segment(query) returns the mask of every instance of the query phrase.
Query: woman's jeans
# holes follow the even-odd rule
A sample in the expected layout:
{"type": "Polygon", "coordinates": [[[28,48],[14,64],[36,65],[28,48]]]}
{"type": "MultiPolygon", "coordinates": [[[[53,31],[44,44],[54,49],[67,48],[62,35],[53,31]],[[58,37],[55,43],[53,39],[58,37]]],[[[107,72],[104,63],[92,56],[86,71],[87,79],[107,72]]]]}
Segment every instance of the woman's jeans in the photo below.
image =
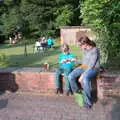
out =
{"type": "Polygon", "coordinates": [[[71,89],[70,86],[70,84],[68,78],[69,73],[73,70],[71,69],[62,69],[60,68],[56,71],[55,76],[56,76],[55,83],[56,88],[60,88],[61,86],[60,77],[62,73],[64,74],[65,86],[65,90],[67,91],[71,89]]]}
{"type": "Polygon", "coordinates": [[[73,92],[77,92],[79,89],[77,83],[77,79],[83,72],[84,74],[83,73],[83,78],[81,83],[83,90],[84,99],[84,103],[88,105],[92,105],[91,96],[91,82],[92,78],[96,77],[97,73],[97,70],[93,69],[89,70],[84,73],[84,72],[85,70],[81,68],[77,68],[75,69],[70,73],[68,77],[71,87],[71,88],[73,92]]]}

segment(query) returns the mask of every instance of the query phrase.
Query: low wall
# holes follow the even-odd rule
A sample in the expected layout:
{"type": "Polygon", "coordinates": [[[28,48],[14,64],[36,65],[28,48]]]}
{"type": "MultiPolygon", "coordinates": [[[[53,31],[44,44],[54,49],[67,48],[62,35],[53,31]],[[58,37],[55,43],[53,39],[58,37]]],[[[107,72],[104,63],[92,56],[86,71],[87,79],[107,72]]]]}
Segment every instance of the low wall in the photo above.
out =
{"type": "Polygon", "coordinates": [[[102,73],[100,77],[97,81],[97,90],[98,98],[103,99],[110,97],[113,97],[120,96],[120,72],[116,71],[112,72],[111,70],[111,72],[107,72],[103,74],[102,73]]]}
{"type": "Polygon", "coordinates": [[[42,72],[40,68],[10,68],[6,69],[6,70],[4,69],[0,70],[0,91],[6,91],[4,90],[14,91],[12,92],[17,91],[23,91],[27,92],[26,91],[32,92],[49,93],[53,93],[54,89],[55,91],[54,78],[54,72],[42,72]]]}
{"type": "MultiPolygon", "coordinates": [[[[4,91],[8,90],[14,92],[18,91],[31,92],[35,92],[51,94],[54,93],[55,88],[54,81],[55,77],[54,72],[50,72],[44,71],[44,72],[39,68],[1,68],[0,71],[0,91],[4,91]]],[[[101,74],[101,76],[100,78],[93,82],[93,87],[95,92],[97,89],[97,95],[99,99],[104,99],[102,98],[110,97],[118,95],[120,96],[120,75],[118,71],[118,73],[114,72],[115,73],[107,73],[101,74]]]]}

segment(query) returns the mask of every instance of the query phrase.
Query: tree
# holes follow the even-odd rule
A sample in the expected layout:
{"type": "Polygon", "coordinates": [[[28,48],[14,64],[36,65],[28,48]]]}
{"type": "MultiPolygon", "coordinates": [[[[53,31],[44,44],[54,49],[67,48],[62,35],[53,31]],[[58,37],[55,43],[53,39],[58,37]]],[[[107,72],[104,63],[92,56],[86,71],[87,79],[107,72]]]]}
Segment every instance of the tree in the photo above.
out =
{"type": "Polygon", "coordinates": [[[44,0],[33,0],[35,1],[29,0],[30,1],[26,0],[22,0],[20,10],[21,8],[21,11],[24,17],[24,20],[28,22],[29,23],[29,27],[32,35],[37,35],[41,36],[39,35],[44,34],[51,32],[53,31],[51,30],[54,30],[53,22],[54,20],[54,14],[53,14],[55,10],[55,6],[56,4],[55,0],[50,1],[46,0],[42,1],[44,0]]]}
{"type": "Polygon", "coordinates": [[[54,14],[57,16],[56,19],[56,27],[60,28],[58,27],[63,26],[71,24],[71,19],[73,15],[72,8],[72,6],[68,5],[64,5],[66,6],[63,6],[57,9],[56,13],[54,14]]]}
{"type": "Polygon", "coordinates": [[[120,17],[120,2],[119,0],[113,1],[115,0],[96,0],[98,1],[92,0],[84,0],[81,6],[81,16],[79,17],[83,18],[83,25],[87,25],[89,26],[94,30],[95,30],[98,37],[97,42],[101,49],[102,61],[104,63],[105,63],[112,60],[112,59],[120,53],[119,49],[120,45],[119,34],[120,36],[120,21],[119,23],[120,17]]]}
{"type": "Polygon", "coordinates": [[[2,19],[3,17],[4,23],[4,35],[8,35],[13,33],[18,31],[16,30],[19,30],[21,25],[22,25],[23,23],[20,13],[19,15],[18,7],[13,7],[15,8],[10,9],[8,14],[3,14],[2,19]]]}
{"type": "Polygon", "coordinates": [[[81,0],[74,0],[76,1],[70,0],[56,0],[57,4],[57,9],[55,13],[56,17],[56,21],[55,24],[56,22],[56,27],[60,28],[59,27],[61,26],[70,25],[74,26],[72,25],[79,25],[81,24],[81,20],[79,18],[79,13],[80,15],[79,8],[80,7],[79,2],[81,0]]]}
{"type": "Polygon", "coordinates": [[[74,0],[76,1],[70,0],[4,0],[1,2],[3,7],[0,7],[0,30],[0,32],[2,28],[2,34],[3,34],[7,37],[8,35],[13,33],[17,31],[22,31],[26,37],[37,36],[35,37],[43,36],[47,36],[55,34],[61,26],[68,25],[80,25],[81,21],[79,18],[79,6],[80,8],[79,1],[81,0],[74,0]]]}
{"type": "Polygon", "coordinates": [[[4,40],[5,36],[3,35],[4,27],[3,23],[2,16],[5,12],[6,10],[6,8],[2,0],[0,2],[0,43],[4,42],[4,40]]]}
{"type": "Polygon", "coordinates": [[[23,22],[20,12],[19,8],[20,4],[20,0],[4,0],[4,1],[3,3],[6,9],[4,12],[2,12],[1,18],[4,30],[3,28],[3,34],[6,36],[10,35],[11,34],[12,34],[18,30],[19,30],[23,23],[23,22]]]}

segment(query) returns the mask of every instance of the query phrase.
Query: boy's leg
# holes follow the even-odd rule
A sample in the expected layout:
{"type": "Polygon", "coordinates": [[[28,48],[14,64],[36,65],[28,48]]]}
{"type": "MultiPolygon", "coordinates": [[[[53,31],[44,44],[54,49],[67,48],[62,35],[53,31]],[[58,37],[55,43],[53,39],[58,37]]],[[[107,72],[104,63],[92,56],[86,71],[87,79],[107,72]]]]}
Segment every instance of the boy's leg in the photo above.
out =
{"type": "Polygon", "coordinates": [[[57,69],[57,70],[55,74],[55,81],[56,93],[57,95],[60,91],[60,93],[63,93],[63,91],[61,87],[60,76],[63,72],[63,70],[61,69],[57,69]]]}
{"type": "Polygon", "coordinates": [[[63,71],[62,69],[57,69],[56,73],[55,74],[55,86],[56,88],[60,88],[60,76],[63,71]]]}
{"type": "Polygon", "coordinates": [[[70,91],[70,84],[68,78],[68,76],[72,70],[70,69],[66,69],[68,70],[64,70],[64,74],[65,86],[65,91],[70,91]]]}

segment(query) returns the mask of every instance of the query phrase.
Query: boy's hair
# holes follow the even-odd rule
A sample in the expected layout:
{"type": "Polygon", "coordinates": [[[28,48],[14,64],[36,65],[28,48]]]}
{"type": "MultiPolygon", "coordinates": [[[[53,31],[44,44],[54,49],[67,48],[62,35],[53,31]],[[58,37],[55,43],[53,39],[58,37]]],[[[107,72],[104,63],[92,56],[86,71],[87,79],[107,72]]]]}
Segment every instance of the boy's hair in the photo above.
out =
{"type": "Polygon", "coordinates": [[[61,45],[61,50],[64,52],[69,52],[70,49],[68,44],[64,43],[61,45]]]}

